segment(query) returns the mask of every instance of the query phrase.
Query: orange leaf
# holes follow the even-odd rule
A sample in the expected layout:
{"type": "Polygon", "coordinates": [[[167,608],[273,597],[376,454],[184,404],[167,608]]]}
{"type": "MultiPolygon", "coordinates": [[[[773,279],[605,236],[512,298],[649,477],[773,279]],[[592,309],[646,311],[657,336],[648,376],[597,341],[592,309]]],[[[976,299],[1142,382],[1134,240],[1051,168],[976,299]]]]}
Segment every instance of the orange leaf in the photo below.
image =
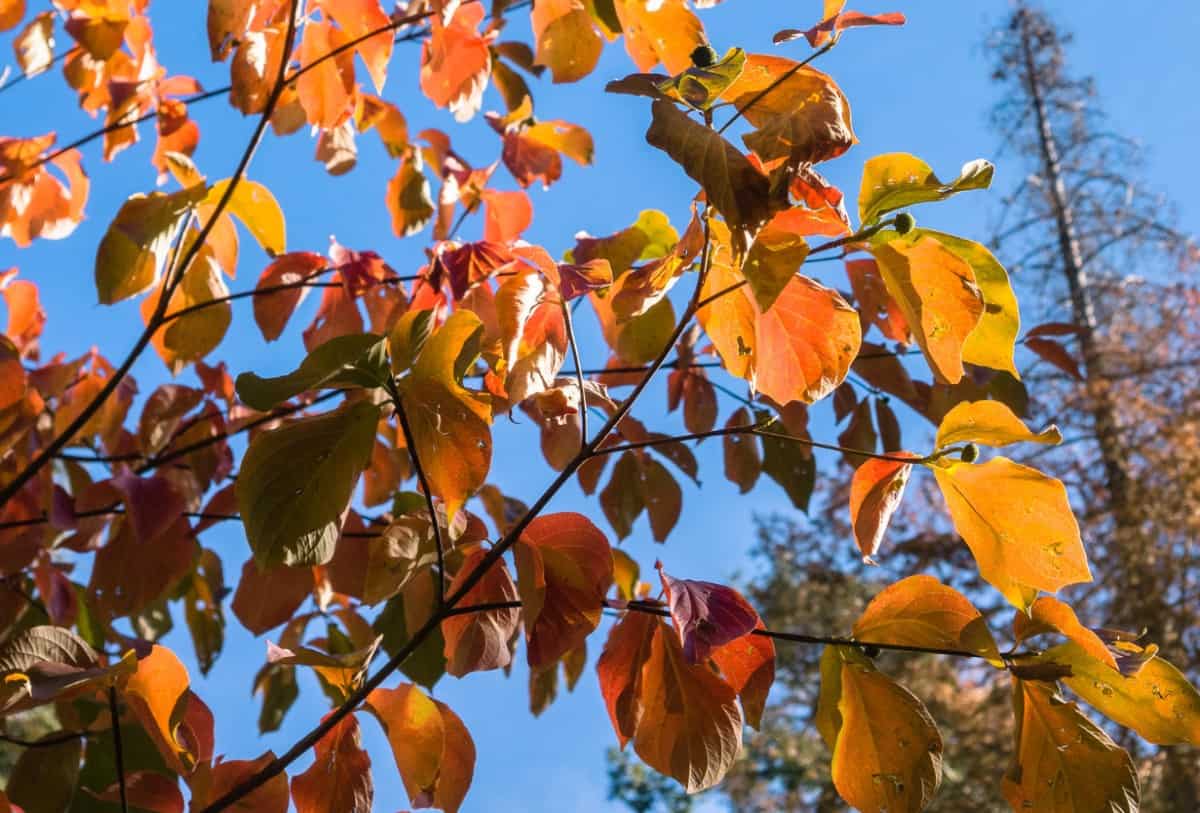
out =
{"type": "Polygon", "coordinates": [[[628,612],[612,629],[596,666],[602,695],[620,746],[624,748],[625,744],[634,737],[643,713],[642,695],[642,667],[649,657],[651,643],[661,624],[653,615],[637,612],[628,612]]]}
{"type": "Polygon", "coordinates": [[[395,689],[376,689],[369,694],[365,703],[384,729],[411,803],[415,807],[436,807],[452,813],[458,810],[469,788],[475,764],[475,749],[472,739],[459,718],[444,704],[431,699],[414,685],[402,684],[395,689]]]}
{"type": "Polygon", "coordinates": [[[491,37],[481,36],[476,29],[486,13],[481,2],[468,2],[457,6],[450,20],[444,22],[440,13],[433,17],[430,37],[423,45],[420,76],[421,90],[439,107],[447,107],[458,121],[467,121],[479,110],[491,67],[491,58],[488,45],[491,37]]]}
{"type": "Polygon", "coordinates": [[[42,158],[53,144],[56,136],[52,133],[37,138],[23,139],[0,137],[0,237],[11,237],[18,247],[28,246],[34,238],[61,239],[70,235],[82,219],[90,184],[81,166],[81,154],[76,150],[70,150],[35,168],[29,168],[42,158]],[[56,168],[64,176],[65,182],[48,170],[56,168]]]}
{"type": "MultiPolygon", "coordinates": [[[[319,0],[318,4],[322,11],[332,17],[345,33],[347,40],[355,40],[374,31],[386,28],[390,19],[383,9],[379,0],[319,0]]],[[[390,30],[383,31],[357,44],[354,49],[363,60],[376,91],[381,93],[386,79],[388,64],[391,58],[394,45],[394,33],[390,30]]]]}
{"type": "Polygon", "coordinates": [[[872,250],[889,293],[900,309],[938,380],[954,384],[963,376],[962,345],[981,318],[984,303],[971,266],[933,238],[923,236],[912,244],[899,240],[873,246],[872,250]]]}
{"type": "MultiPolygon", "coordinates": [[[[516,632],[520,619],[519,607],[512,607],[454,615],[442,622],[447,672],[457,677],[461,677],[471,672],[507,667],[511,661],[510,640],[516,632]]],[[[505,562],[499,561],[487,570],[480,581],[465,595],[459,605],[463,607],[501,602],[515,602],[519,598],[505,562]]],[[[449,594],[455,594],[459,586],[479,565],[488,552],[481,547],[466,558],[448,589],[449,594]]]]}
{"type": "MultiPolygon", "coordinates": [[[[354,75],[353,52],[347,49],[300,76],[297,82],[298,97],[310,124],[325,129],[334,129],[353,113],[354,75]]],[[[303,65],[312,64],[349,40],[346,33],[325,21],[310,21],[305,25],[298,56],[303,65]]]]}
{"type": "Polygon", "coordinates": [[[643,0],[615,0],[614,5],[625,39],[626,49],[639,70],[646,71],[661,62],[670,74],[679,73],[692,66],[691,53],[697,47],[704,44],[706,40],[701,22],[683,0],[664,0],[658,3],[648,3],[643,0]]]}
{"type": "Polygon", "coordinates": [[[348,813],[370,813],[374,794],[370,768],[370,756],[360,747],[358,721],[352,714],[342,720],[314,745],[315,760],[307,770],[291,779],[291,794],[297,813],[329,813],[333,811],[348,813]]]}
{"type": "MultiPolygon", "coordinates": [[[[866,562],[871,563],[878,551],[888,524],[895,511],[899,506],[912,464],[891,460],[868,459],[855,470],[851,483],[850,498],[850,514],[856,540],[866,562]]],[[[896,455],[918,460],[918,456],[908,452],[901,452],[896,455]]]]}
{"type": "Polygon", "coordinates": [[[290,252],[273,260],[260,275],[253,300],[254,319],[267,342],[278,339],[291,316],[307,294],[309,288],[299,284],[327,266],[325,259],[320,255],[313,252],[290,252]]]}
{"type": "Polygon", "coordinates": [[[1057,631],[1080,646],[1088,655],[1114,670],[1118,668],[1115,657],[1098,635],[1080,622],[1074,610],[1068,605],[1051,596],[1041,596],[1029,607],[1028,614],[1018,612],[1013,618],[1014,636],[1017,644],[1028,638],[1046,631],[1057,631]]]}
{"type": "Polygon", "coordinates": [[[8,311],[7,322],[4,333],[14,344],[22,357],[37,359],[38,353],[38,339],[43,332],[46,321],[46,313],[41,304],[37,286],[31,281],[14,279],[18,271],[15,267],[0,273],[0,293],[3,297],[8,311]]]}
{"type": "Polygon", "coordinates": [[[596,28],[591,15],[581,0],[544,0],[535,4],[530,14],[536,46],[535,64],[549,66],[554,83],[578,82],[594,70],[603,50],[604,40],[596,28]]]}
{"type": "MultiPolygon", "coordinates": [[[[725,679],[739,696],[746,722],[754,728],[759,728],[769,692],[775,678],[775,646],[772,638],[750,632],[715,649],[712,653],[712,662],[716,664],[725,679]]],[[[760,619],[755,629],[765,629],[760,619]]]]}
{"type": "MultiPolygon", "coordinates": [[[[786,284],[769,312],[761,313],[746,285],[724,294],[700,310],[697,317],[719,353],[728,373],[748,380],[755,389],[782,404],[797,400],[811,403],[831,393],[844,378],[862,342],[858,315],[836,292],[806,277],[794,277],[786,284]]],[[[714,259],[701,296],[710,297],[728,289],[745,279],[734,265],[728,230],[719,222],[712,222],[714,259]]]]}
{"type": "Polygon", "coordinates": [[[840,677],[840,694],[837,705],[840,720],[832,757],[832,778],[839,795],[861,813],[919,813],[932,799],[940,783],[942,740],[934,722],[922,703],[906,689],[875,670],[869,663],[842,662],[840,677]]]}
{"type": "Polygon", "coordinates": [[[855,638],[866,642],[952,649],[963,649],[979,653],[998,662],[999,656],[995,642],[981,613],[958,591],[927,575],[916,575],[901,580],[887,587],[873,598],[855,624],[853,630],[855,638]]]}
{"type": "Polygon", "coordinates": [[[533,212],[532,204],[527,194],[522,191],[500,191],[488,189],[480,194],[484,207],[484,239],[492,242],[507,243],[517,240],[532,222],[533,212]]]}
{"type": "MultiPolygon", "coordinates": [[[[257,774],[275,761],[275,753],[268,751],[255,760],[234,760],[220,762],[213,766],[204,783],[193,781],[192,809],[201,809],[257,774]]],[[[278,772],[261,786],[224,809],[233,813],[288,813],[290,796],[287,777],[284,772],[278,772]]]]}
{"type": "Polygon", "coordinates": [[[1081,713],[1075,704],[1058,698],[1051,686],[1018,680],[1014,688],[1014,712],[1016,719],[1016,749],[1009,769],[1002,782],[1003,794],[1014,810],[1029,810],[1046,812],[1101,810],[1117,813],[1135,813],[1138,809],[1138,778],[1129,755],[1081,713]]]}
{"type": "Polygon", "coordinates": [[[232,601],[231,608],[238,619],[247,630],[257,636],[289,620],[304,601],[313,591],[315,583],[311,567],[300,567],[276,566],[261,572],[252,558],[244,564],[238,586],[232,601]]]}
{"type": "Polygon", "coordinates": [[[1029,336],[1024,341],[1025,346],[1044,360],[1068,375],[1077,381],[1084,381],[1084,377],[1076,360],[1061,342],[1051,339],[1029,336]]]}
{"type": "Polygon", "coordinates": [[[137,670],[128,680],[123,694],[126,701],[172,770],[181,773],[189,773],[196,764],[197,754],[190,752],[187,744],[177,737],[176,730],[186,706],[185,700],[188,693],[189,681],[186,669],[175,654],[163,646],[154,645],[149,655],[137,661],[137,670]]]}
{"type": "Polygon", "coordinates": [[[707,664],[691,664],[685,658],[677,636],[657,619],[648,657],[642,669],[640,695],[643,712],[637,726],[634,741],[635,750],[649,766],[678,780],[690,794],[715,786],[732,766],[740,750],[743,720],[733,688],[714,673],[707,664]]]}
{"type": "Polygon", "coordinates": [[[14,28],[22,19],[25,13],[26,7],[25,0],[0,0],[0,32],[14,28]]]}
{"type": "Polygon", "coordinates": [[[526,635],[528,663],[533,669],[544,669],[583,642],[599,623],[606,593],[613,582],[613,561],[609,545],[603,533],[587,518],[579,514],[566,512],[539,516],[528,525],[514,548],[526,635]]]}

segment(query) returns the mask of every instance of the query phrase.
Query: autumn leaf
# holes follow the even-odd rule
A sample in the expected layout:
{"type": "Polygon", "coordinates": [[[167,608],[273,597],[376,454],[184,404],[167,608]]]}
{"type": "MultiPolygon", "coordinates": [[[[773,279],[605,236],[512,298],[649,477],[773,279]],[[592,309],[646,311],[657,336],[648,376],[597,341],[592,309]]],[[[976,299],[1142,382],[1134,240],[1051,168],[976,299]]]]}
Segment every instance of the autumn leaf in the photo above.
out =
{"type": "Polygon", "coordinates": [[[740,77],[722,94],[722,100],[732,103],[756,129],[742,137],[745,143],[767,166],[785,159],[790,167],[822,162],[839,156],[857,142],[852,128],[849,102],[832,78],[819,70],[786,58],[759,54],[749,54],[740,77]]]}
{"type": "Polygon", "coordinates": [[[380,387],[388,380],[388,367],[385,357],[386,339],[375,334],[365,333],[336,337],[324,343],[307,355],[296,370],[283,376],[263,378],[252,372],[239,374],[235,384],[239,398],[250,407],[265,412],[300,394],[317,388],[356,387],[380,387]]]}
{"type": "Polygon", "coordinates": [[[319,5],[323,12],[329,15],[345,33],[347,41],[357,40],[374,31],[381,32],[359,42],[354,49],[359,55],[365,65],[376,91],[382,93],[394,45],[394,35],[387,29],[390,19],[379,0],[320,0],[319,5]]]}
{"type": "MultiPolygon", "coordinates": [[[[354,75],[353,50],[343,50],[301,75],[297,81],[297,90],[309,124],[326,129],[337,128],[353,111],[354,75]]],[[[301,64],[309,65],[323,58],[348,41],[347,33],[326,21],[309,20],[304,27],[299,50],[301,64]]]]}
{"type": "Polygon", "coordinates": [[[1097,633],[1086,627],[1080,622],[1074,610],[1068,605],[1051,596],[1040,596],[1028,609],[1028,615],[1017,611],[1013,620],[1014,639],[1018,644],[1031,637],[1047,632],[1058,632],[1083,648],[1088,655],[1114,670],[1118,668],[1115,657],[1097,633]]]}
{"type": "Polygon", "coordinates": [[[189,689],[189,678],[186,669],[175,654],[163,646],[154,645],[150,653],[138,661],[136,670],[124,687],[123,696],[157,747],[166,763],[176,772],[187,773],[194,767],[198,755],[189,748],[189,743],[178,738],[177,731],[182,703],[186,705],[186,696],[189,689]]]}
{"type": "Polygon", "coordinates": [[[741,594],[729,587],[708,582],[673,578],[657,563],[669,609],[686,658],[692,664],[702,663],[712,656],[713,651],[749,633],[759,622],[758,615],[741,594]]]}
{"type": "Polygon", "coordinates": [[[245,628],[255,635],[259,635],[288,621],[311,594],[316,585],[311,568],[278,566],[261,571],[251,558],[243,566],[240,579],[232,600],[231,609],[245,628]]]}
{"type": "Polygon", "coordinates": [[[888,586],[873,598],[854,625],[853,632],[856,639],[871,643],[964,650],[978,653],[997,665],[1001,663],[997,646],[982,614],[958,591],[927,575],[916,575],[908,577],[888,586]]]}
{"type": "Polygon", "coordinates": [[[411,804],[415,807],[435,807],[454,813],[459,809],[470,785],[473,774],[476,754],[473,741],[459,718],[445,705],[431,698],[411,684],[402,684],[394,689],[375,689],[366,697],[366,706],[384,729],[411,804]]]}
{"type": "MultiPolygon", "coordinates": [[[[447,672],[459,678],[471,672],[507,667],[511,661],[509,642],[516,633],[520,619],[520,609],[515,606],[453,615],[442,622],[447,672]]],[[[505,563],[501,561],[491,566],[477,583],[463,597],[459,605],[464,607],[518,601],[517,591],[505,563]]],[[[488,552],[479,548],[464,559],[454,580],[447,589],[449,594],[456,594],[462,582],[476,570],[488,552]]]]}
{"type": "Polygon", "coordinates": [[[898,305],[939,382],[956,383],[963,377],[963,347],[968,337],[979,322],[984,309],[984,302],[970,265],[932,238],[924,237],[912,243],[897,241],[876,244],[871,247],[890,295],[898,305]]]}
{"type": "Polygon", "coordinates": [[[253,312],[255,320],[266,341],[270,342],[279,338],[292,315],[308,293],[308,287],[302,284],[328,265],[321,255],[311,252],[291,252],[275,258],[260,275],[253,300],[253,312]]]}
{"type": "Polygon", "coordinates": [[[939,180],[929,165],[914,156],[904,153],[891,153],[872,157],[864,166],[859,198],[860,220],[863,226],[873,225],[886,213],[916,204],[941,200],[963,191],[986,189],[991,183],[994,166],[981,158],[965,164],[958,177],[947,184],[939,180]]]}
{"type": "Polygon", "coordinates": [[[655,620],[648,656],[643,667],[639,689],[642,712],[633,740],[636,752],[651,767],[678,780],[689,794],[715,786],[733,765],[741,746],[742,717],[733,688],[703,664],[692,664],[685,657],[677,636],[660,621],[655,620]]]}
{"type": "Polygon", "coordinates": [[[671,73],[679,73],[691,66],[691,54],[696,47],[705,43],[704,31],[700,21],[683,0],[667,0],[654,4],[645,3],[640,0],[614,0],[613,5],[624,37],[627,51],[639,70],[645,71],[660,63],[671,73]]]}
{"type": "Polygon", "coordinates": [[[1022,609],[1032,603],[1037,590],[1054,593],[1066,585],[1091,581],[1092,577],[1079,534],[1079,528],[1069,506],[1065,488],[1060,481],[1000,456],[980,465],[941,461],[932,467],[957,531],[973,552],[982,577],[998,589],[1015,606],[1022,609]]]}
{"type": "Polygon", "coordinates": [[[774,44],[780,44],[804,37],[812,47],[817,48],[830,37],[839,35],[844,30],[855,27],[876,26],[895,26],[902,25],[907,21],[903,14],[895,12],[871,15],[851,11],[841,12],[829,17],[819,24],[807,30],[791,29],[784,29],[776,33],[773,38],[774,44]]]}
{"type": "MultiPolygon", "coordinates": [[[[866,459],[855,471],[851,480],[850,501],[850,517],[856,540],[865,562],[872,562],[879,549],[890,518],[899,506],[913,464],[897,460],[866,459]]],[[[918,461],[919,457],[907,452],[900,452],[895,455],[918,461]]]]}
{"type": "Polygon", "coordinates": [[[227,211],[241,222],[268,255],[272,257],[283,254],[286,250],[286,225],[284,216],[278,202],[266,186],[256,182],[243,179],[229,192],[232,181],[227,179],[215,182],[209,189],[199,208],[201,217],[207,216],[207,207],[214,207],[228,194],[227,211]]]}
{"type": "MultiPolygon", "coordinates": [[[[839,673],[829,676],[838,681],[832,767],[833,782],[842,798],[855,808],[866,813],[905,811],[918,813],[931,801],[941,781],[942,769],[942,740],[934,722],[922,703],[906,689],[880,673],[862,656],[844,656],[839,673]]],[[[822,664],[822,694],[826,693],[826,668],[822,664]]]]}
{"type": "Polygon", "coordinates": [[[291,782],[291,794],[298,813],[324,813],[335,810],[347,813],[370,813],[374,794],[370,770],[371,762],[369,755],[361,748],[357,718],[351,715],[344,718],[314,745],[315,760],[307,770],[295,776],[291,782]]]}
{"type": "Polygon", "coordinates": [[[1160,657],[1152,656],[1132,674],[1126,675],[1114,669],[1103,659],[1099,659],[1080,643],[1070,642],[1045,651],[1041,657],[1045,662],[1067,665],[1072,673],[1062,679],[1069,689],[1090,705],[1113,721],[1136,732],[1150,742],[1161,745],[1188,743],[1192,745],[1200,744],[1200,694],[1179,669],[1160,657]]]}
{"type": "Polygon", "coordinates": [[[461,383],[463,375],[478,353],[483,326],[478,317],[467,310],[455,312],[424,344],[410,374],[399,382],[399,391],[412,431],[415,445],[413,451],[421,461],[433,493],[444,501],[448,515],[453,518],[468,498],[485,483],[491,462],[490,404],[480,395],[464,388],[461,383]]]}
{"type": "MultiPolygon", "coordinates": [[[[254,760],[230,760],[219,762],[213,766],[206,782],[194,789],[191,804],[193,808],[201,809],[208,804],[215,801],[258,774],[267,766],[277,761],[274,752],[269,751],[254,760]]],[[[265,781],[261,786],[247,794],[227,809],[239,813],[287,813],[290,799],[288,780],[285,773],[279,772],[265,781]]]]}
{"type": "Polygon", "coordinates": [[[528,662],[532,669],[543,669],[579,645],[598,626],[606,594],[613,582],[613,561],[609,545],[603,533],[586,517],[573,513],[559,513],[541,516],[529,523],[514,548],[527,645],[528,662]]]}
{"type": "Polygon", "coordinates": [[[166,262],[170,246],[178,226],[187,211],[203,198],[205,191],[202,186],[170,194],[154,192],[149,195],[134,195],[123,204],[101,240],[96,254],[95,277],[99,300],[103,304],[112,304],[136,295],[152,287],[158,279],[166,262]]]}
{"type": "Polygon", "coordinates": [[[338,534],[339,519],[348,504],[359,475],[369,461],[379,413],[378,406],[362,401],[324,415],[299,419],[256,437],[245,454],[236,486],[239,508],[248,540],[260,567],[321,564],[331,558],[338,534]]]}
{"type": "Polygon", "coordinates": [[[730,374],[746,379],[758,391],[782,404],[798,400],[810,403],[827,396],[844,378],[862,340],[858,315],[838,293],[806,277],[792,277],[777,296],[770,310],[762,313],[749,286],[732,289],[745,279],[735,265],[728,230],[718,223],[712,224],[714,257],[701,294],[702,298],[717,297],[698,312],[698,319],[715,346],[730,374]]]}
{"type": "Polygon", "coordinates": [[[939,426],[935,443],[936,448],[943,449],[953,444],[972,442],[989,446],[1000,447],[1019,442],[1031,442],[1052,445],[1060,444],[1063,438],[1056,426],[1051,425],[1037,433],[1032,432],[1006,405],[998,401],[987,401],[961,402],[952,408],[943,418],[939,426]]]}
{"type": "Polygon", "coordinates": [[[701,186],[707,199],[722,216],[735,236],[756,231],[771,216],[771,196],[767,178],[739,151],[717,133],[694,120],[672,103],[660,100],[652,104],[653,121],[646,134],[647,142],[665,152],[682,167],[687,174],[701,186]]]}
{"type": "Polygon", "coordinates": [[[1014,713],[1016,721],[1016,751],[1002,784],[1004,796],[1015,810],[1047,811],[1104,810],[1116,813],[1135,813],[1139,808],[1139,782],[1129,755],[1081,713],[1075,705],[1057,696],[1052,688],[1039,683],[1019,680],[1014,687],[1014,713]]]}
{"type": "Polygon", "coordinates": [[[586,6],[579,0],[549,0],[536,4],[530,13],[536,47],[536,64],[549,67],[554,83],[577,82],[595,70],[605,41],[598,31],[586,6]]]}
{"type": "Polygon", "coordinates": [[[447,107],[458,121],[467,121],[478,111],[491,69],[491,58],[488,46],[488,38],[479,34],[476,29],[486,13],[482,3],[470,2],[457,6],[449,20],[443,21],[441,12],[432,17],[430,38],[423,44],[421,61],[420,84],[425,95],[439,107],[447,107]]]}

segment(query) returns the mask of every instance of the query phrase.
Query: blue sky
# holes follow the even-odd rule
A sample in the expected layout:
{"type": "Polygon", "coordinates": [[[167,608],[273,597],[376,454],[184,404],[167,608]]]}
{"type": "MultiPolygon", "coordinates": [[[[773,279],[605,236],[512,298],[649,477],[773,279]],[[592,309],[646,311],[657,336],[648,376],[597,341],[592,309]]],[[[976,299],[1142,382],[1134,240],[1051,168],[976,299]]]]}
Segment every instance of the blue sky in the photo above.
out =
{"type": "MultiPolygon", "coordinates": [[[[994,155],[999,138],[987,128],[986,112],[995,99],[982,38],[991,25],[1010,8],[1007,2],[924,0],[884,3],[868,0],[852,6],[871,12],[903,10],[910,20],[906,28],[854,31],[818,65],[835,76],[851,100],[860,144],[826,170],[853,200],[863,160],[879,152],[910,151],[951,177],[966,160],[994,155]]],[[[1200,178],[1193,155],[1200,119],[1195,93],[1200,57],[1194,42],[1200,11],[1194,0],[1138,4],[1060,0],[1048,5],[1076,35],[1072,70],[1094,75],[1115,129],[1148,145],[1148,179],[1177,202],[1185,229],[1200,232],[1200,205],[1191,194],[1200,178]]],[[[579,685],[536,720],[529,714],[525,669],[520,664],[508,680],[498,673],[443,679],[435,693],[459,713],[474,736],[479,755],[474,784],[463,810],[618,810],[605,800],[604,750],[615,742],[590,667],[579,685]]],[[[597,139],[595,167],[567,166],[563,179],[548,192],[532,189],[536,222],[526,237],[557,254],[572,245],[575,232],[609,233],[630,224],[643,208],[662,208],[680,225],[696,187],[667,158],[644,144],[648,110],[645,100],[604,95],[602,83],[635,70],[619,43],[608,48],[594,76],[575,86],[533,85],[538,117],[566,119],[587,127],[597,139]]],[[[143,327],[135,302],[108,307],[97,305],[91,276],[94,250],[108,222],[126,196],[154,188],[154,171],[147,161],[153,141],[147,141],[103,165],[97,144],[85,149],[85,166],[93,182],[86,220],[70,239],[19,251],[8,241],[0,242],[0,269],[14,265],[39,284],[49,318],[42,349],[76,356],[96,343],[113,359],[121,357],[143,327]]],[[[303,131],[283,140],[269,134],[248,175],[272,188],[288,219],[288,249],[324,252],[331,234],[348,247],[377,250],[402,274],[415,272],[428,236],[401,241],[392,236],[382,188],[393,169],[373,136],[360,139],[360,165],[346,177],[330,178],[312,157],[314,143],[303,131]]],[[[779,489],[765,481],[743,498],[721,476],[720,445],[712,441],[699,447],[703,488],[684,484],[684,516],[664,548],[653,544],[644,518],[624,546],[647,569],[659,557],[675,575],[724,581],[746,566],[755,513],[794,512],[779,489]]],[[[194,687],[216,713],[218,751],[237,759],[285,749],[326,711],[325,700],[310,677],[302,676],[302,695],[280,732],[260,740],[254,725],[259,702],[250,696],[250,678],[263,660],[266,644],[244,632],[230,614],[224,656],[206,680],[193,668],[194,687]]],[[[807,27],[821,14],[818,0],[772,3],[727,0],[701,16],[718,51],[734,46],[801,57],[809,51],[803,41],[776,50],[769,39],[778,27],[807,27]]],[[[28,136],[55,129],[65,141],[94,128],[56,72],[0,95],[0,134],[28,136]]],[[[384,95],[406,112],[411,132],[436,126],[450,133],[459,152],[478,165],[493,160],[499,142],[480,117],[462,126],[421,98],[415,81],[419,47],[398,45],[384,95]]],[[[227,82],[227,66],[210,64],[203,30],[206,2],[159,0],[151,6],[160,58],[172,72],[194,74],[208,88],[227,82]]],[[[316,298],[311,297],[278,343],[264,344],[244,302],[236,308],[234,327],[215,355],[236,371],[278,372],[293,367],[301,355],[300,329],[311,319],[316,298]]],[[[216,100],[192,111],[203,131],[196,162],[212,180],[231,172],[253,124],[216,100]]],[[[492,479],[526,501],[536,497],[551,472],[530,449],[533,433],[499,420],[492,479]]],[[[922,224],[981,239],[1000,194],[976,193],[919,212],[922,224]]],[[[386,742],[373,722],[363,721],[364,742],[374,759],[378,811],[407,808],[386,742]]],[[[249,552],[238,528],[225,526],[209,532],[203,541],[222,555],[231,581],[249,552]]],[[[634,413],[657,429],[678,429],[678,419],[665,417],[662,387],[650,391],[634,413]]],[[[251,287],[267,259],[245,238],[235,291],[251,287]]],[[[143,396],[168,378],[162,364],[149,352],[133,370],[143,396]]],[[[551,510],[579,510],[599,517],[599,506],[570,487],[554,501],[551,510]]],[[[580,319],[585,365],[605,360],[591,319],[580,319]]],[[[530,39],[528,17],[516,11],[505,38],[530,39]]],[[[1021,170],[1000,159],[995,188],[1014,185],[1021,170]]],[[[179,629],[167,641],[192,667],[191,643],[179,629]]],[[[826,418],[816,419],[815,435],[828,441],[835,434],[826,418]]],[[[845,287],[839,269],[829,263],[820,276],[845,287]]],[[[593,661],[605,637],[603,629],[590,642],[593,661]]],[[[484,109],[501,109],[500,99],[490,90],[484,109]]],[[[467,223],[465,237],[478,236],[478,220],[467,223]]]]}

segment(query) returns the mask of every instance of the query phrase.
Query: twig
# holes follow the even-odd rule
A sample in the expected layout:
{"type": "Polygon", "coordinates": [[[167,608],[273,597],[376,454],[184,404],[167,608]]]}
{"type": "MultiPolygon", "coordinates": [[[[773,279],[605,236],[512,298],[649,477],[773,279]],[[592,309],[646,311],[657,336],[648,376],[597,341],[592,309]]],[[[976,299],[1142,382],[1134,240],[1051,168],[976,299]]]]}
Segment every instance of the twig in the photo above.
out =
{"type": "Polygon", "coordinates": [[[386,388],[392,400],[415,473],[424,495],[431,522],[436,549],[436,559],[439,573],[436,583],[436,607],[441,608],[445,603],[445,585],[446,575],[444,559],[445,550],[432,490],[417,451],[415,437],[405,411],[400,393],[394,381],[389,378],[386,388]]]}
{"type": "Polygon", "coordinates": [[[39,740],[30,740],[6,734],[0,732],[0,742],[24,748],[43,748],[63,744],[81,738],[92,736],[91,732],[83,731],[68,731],[53,735],[49,735],[39,740]]]}
{"type": "Polygon", "coordinates": [[[580,404],[579,410],[580,420],[580,451],[582,451],[587,442],[589,434],[588,427],[588,406],[584,378],[584,374],[577,340],[574,329],[571,308],[567,305],[566,300],[562,300],[561,304],[565,327],[575,369],[575,375],[579,392],[580,404]]]}
{"type": "Polygon", "coordinates": [[[716,132],[721,135],[748,110],[806,66],[818,57],[832,49],[838,38],[833,38],[828,43],[805,59],[794,66],[741,106],[734,113],[716,132]]]}
{"type": "Polygon", "coordinates": [[[128,806],[123,749],[116,690],[116,686],[110,686],[108,692],[108,701],[114,740],[115,763],[118,781],[121,807],[122,813],[128,813],[128,806]]]}

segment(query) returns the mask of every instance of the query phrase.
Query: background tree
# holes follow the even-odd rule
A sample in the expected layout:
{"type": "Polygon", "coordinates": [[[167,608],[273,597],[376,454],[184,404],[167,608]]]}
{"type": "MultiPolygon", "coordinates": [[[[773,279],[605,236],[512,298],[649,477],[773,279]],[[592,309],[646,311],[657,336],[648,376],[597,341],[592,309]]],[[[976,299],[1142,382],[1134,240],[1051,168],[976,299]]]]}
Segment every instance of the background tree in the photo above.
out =
{"type": "MultiPolygon", "coordinates": [[[[0,360],[0,570],[5,578],[0,704],[3,718],[52,707],[57,729],[22,747],[0,802],[36,810],[179,810],[368,811],[380,763],[400,780],[411,806],[460,810],[478,762],[474,737],[437,684],[511,667],[521,652],[535,716],[582,679],[591,637],[598,693],[618,743],[691,794],[719,785],[735,765],[747,727],[760,729],[781,646],[821,648],[812,721],[829,751],[833,790],[860,811],[919,810],[933,804],[944,774],[936,684],[925,702],[888,673],[930,674],[883,652],[969,661],[962,671],[938,663],[948,691],[969,695],[989,669],[1009,679],[1016,736],[1001,787],[1014,809],[1136,808],[1140,788],[1130,756],[1060,693],[1068,686],[1100,713],[1162,745],[1200,740],[1200,695],[1152,643],[1084,624],[1054,593],[1096,580],[1062,481],[1004,455],[1062,442],[1058,428],[1027,425],[1016,385],[1019,312],[1007,272],[980,243],[918,224],[909,209],[989,187],[994,166],[980,158],[943,180],[920,157],[891,151],[863,162],[855,217],[823,172],[857,142],[848,98],[832,77],[812,66],[854,28],[903,25],[902,14],[863,15],[830,1],[813,28],[779,30],[774,42],[805,57],[716,50],[687,0],[535,3],[421,2],[388,12],[375,0],[213,0],[206,6],[210,58],[229,65],[229,86],[209,91],[160,62],[147,0],[63,0],[27,19],[24,2],[0,5],[27,79],[60,62],[67,87],[103,127],[57,149],[55,133],[0,138],[0,234],[21,248],[71,236],[81,225],[91,187],[79,147],[98,141],[111,161],[138,141],[137,123],[154,121],[157,190],[128,196],[96,239],[93,277],[99,304],[137,306],[140,325],[125,355],[40,356],[46,321],[38,287],[12,269],[0,278],[8,317],[0,360]],[[846,631],[770,629],[742,593],[660,562],[644,570],[619,546],[644,514],[655,542],[672,536],[683,508],[682,480],[700,481],[695,443],[720,439],[727,478],[743,492],[772,479],[797,507],[809,503],[817,477],[814,449],[839,454],[849,466],[850,531],[865,559],[878,555],[911,473],[948,508],[938,539],[966,542],[936,558],[939,577],[912,574],[878,587],[846,631]],[[578,232],[555,252],[524,239],[534,219],[529,186],[558,184],[567,160],[592,163],[593,134],[534,105],[534,76],[569,85],[593,73],[607,42],[620,40],[638,72],[605,85],[648,122],[646,153],[690,182],[681,198],[606,236],[578,232]],[[334,176],[354,168],[360,136],[373,131],[395,172],[376,188],[396,236],[418,246],[411,267],[331,239],[326,254],[297,248],[282,206],[251,164],[308,124],[317,160],[334,176]],[[243,633],[271,636],[253,679],[261,733],[279,728],[306,680],[329,710],[277,753],[217,741],[214,714],[167,637],[177,618],[185,621],[198,672],[215,667],[229,629],[226,606],[243,633]],[[288,336],[305,351],[285,365],[240,361],[236,374],[213,357],[246,304],[265,343],[281,339],[306,293],[320,293],[311,322],[288,336]],[[223,98],[253,122],[227,177],[210,179],[199,151],[201,102],[223,98]],[[517,415],[537,430],[549,473],[541,490],[494,476],[493,460],[517,415]],[[464,157],[462,129],[409,128],[423,106],[443,110],[464,126],[493,98],[501,108],[474,121],[490,145],[482,164],[464,157]],[[421,43],[407,114],[382,94],[398,43],[421,43]],[[902,444],[897,416],[875,391],[887,391],[938,426],[933,442],[902,444]],[[175,379],[140,394],[132,372],[151,349],[175,379]],[[230,291],[240,259],[254,244],[269,257],[255,287],[230,291]],[[643,407],[658,373],[683,428],[643,407]],[[850,424],[831,438],[807,409],[825,400],[850,424]],[[844,258],[853,307],[819,263],[844,258]],[[553,504],[570,485],[594,497],[581,513],[553,504]],[[532,42],[507,39],[512,14],[528,11],[532,42]],[[218,552],[212,529],[238,528],[235,549],[218,552]],[[872,329],[913,352],[863,340],[872,329]],[[616,616],[601,647],[595,635],[606,612],[616,616]],[[718,392],[737,402],[721,424],[718,392]],[[71,48],[55,54],[58,20],[71,48]],[[598,336],[582,347],[577,323],[598,336]]],[[[526,431],[516,453],[529,463],[534,434],[526,431]]]]}

